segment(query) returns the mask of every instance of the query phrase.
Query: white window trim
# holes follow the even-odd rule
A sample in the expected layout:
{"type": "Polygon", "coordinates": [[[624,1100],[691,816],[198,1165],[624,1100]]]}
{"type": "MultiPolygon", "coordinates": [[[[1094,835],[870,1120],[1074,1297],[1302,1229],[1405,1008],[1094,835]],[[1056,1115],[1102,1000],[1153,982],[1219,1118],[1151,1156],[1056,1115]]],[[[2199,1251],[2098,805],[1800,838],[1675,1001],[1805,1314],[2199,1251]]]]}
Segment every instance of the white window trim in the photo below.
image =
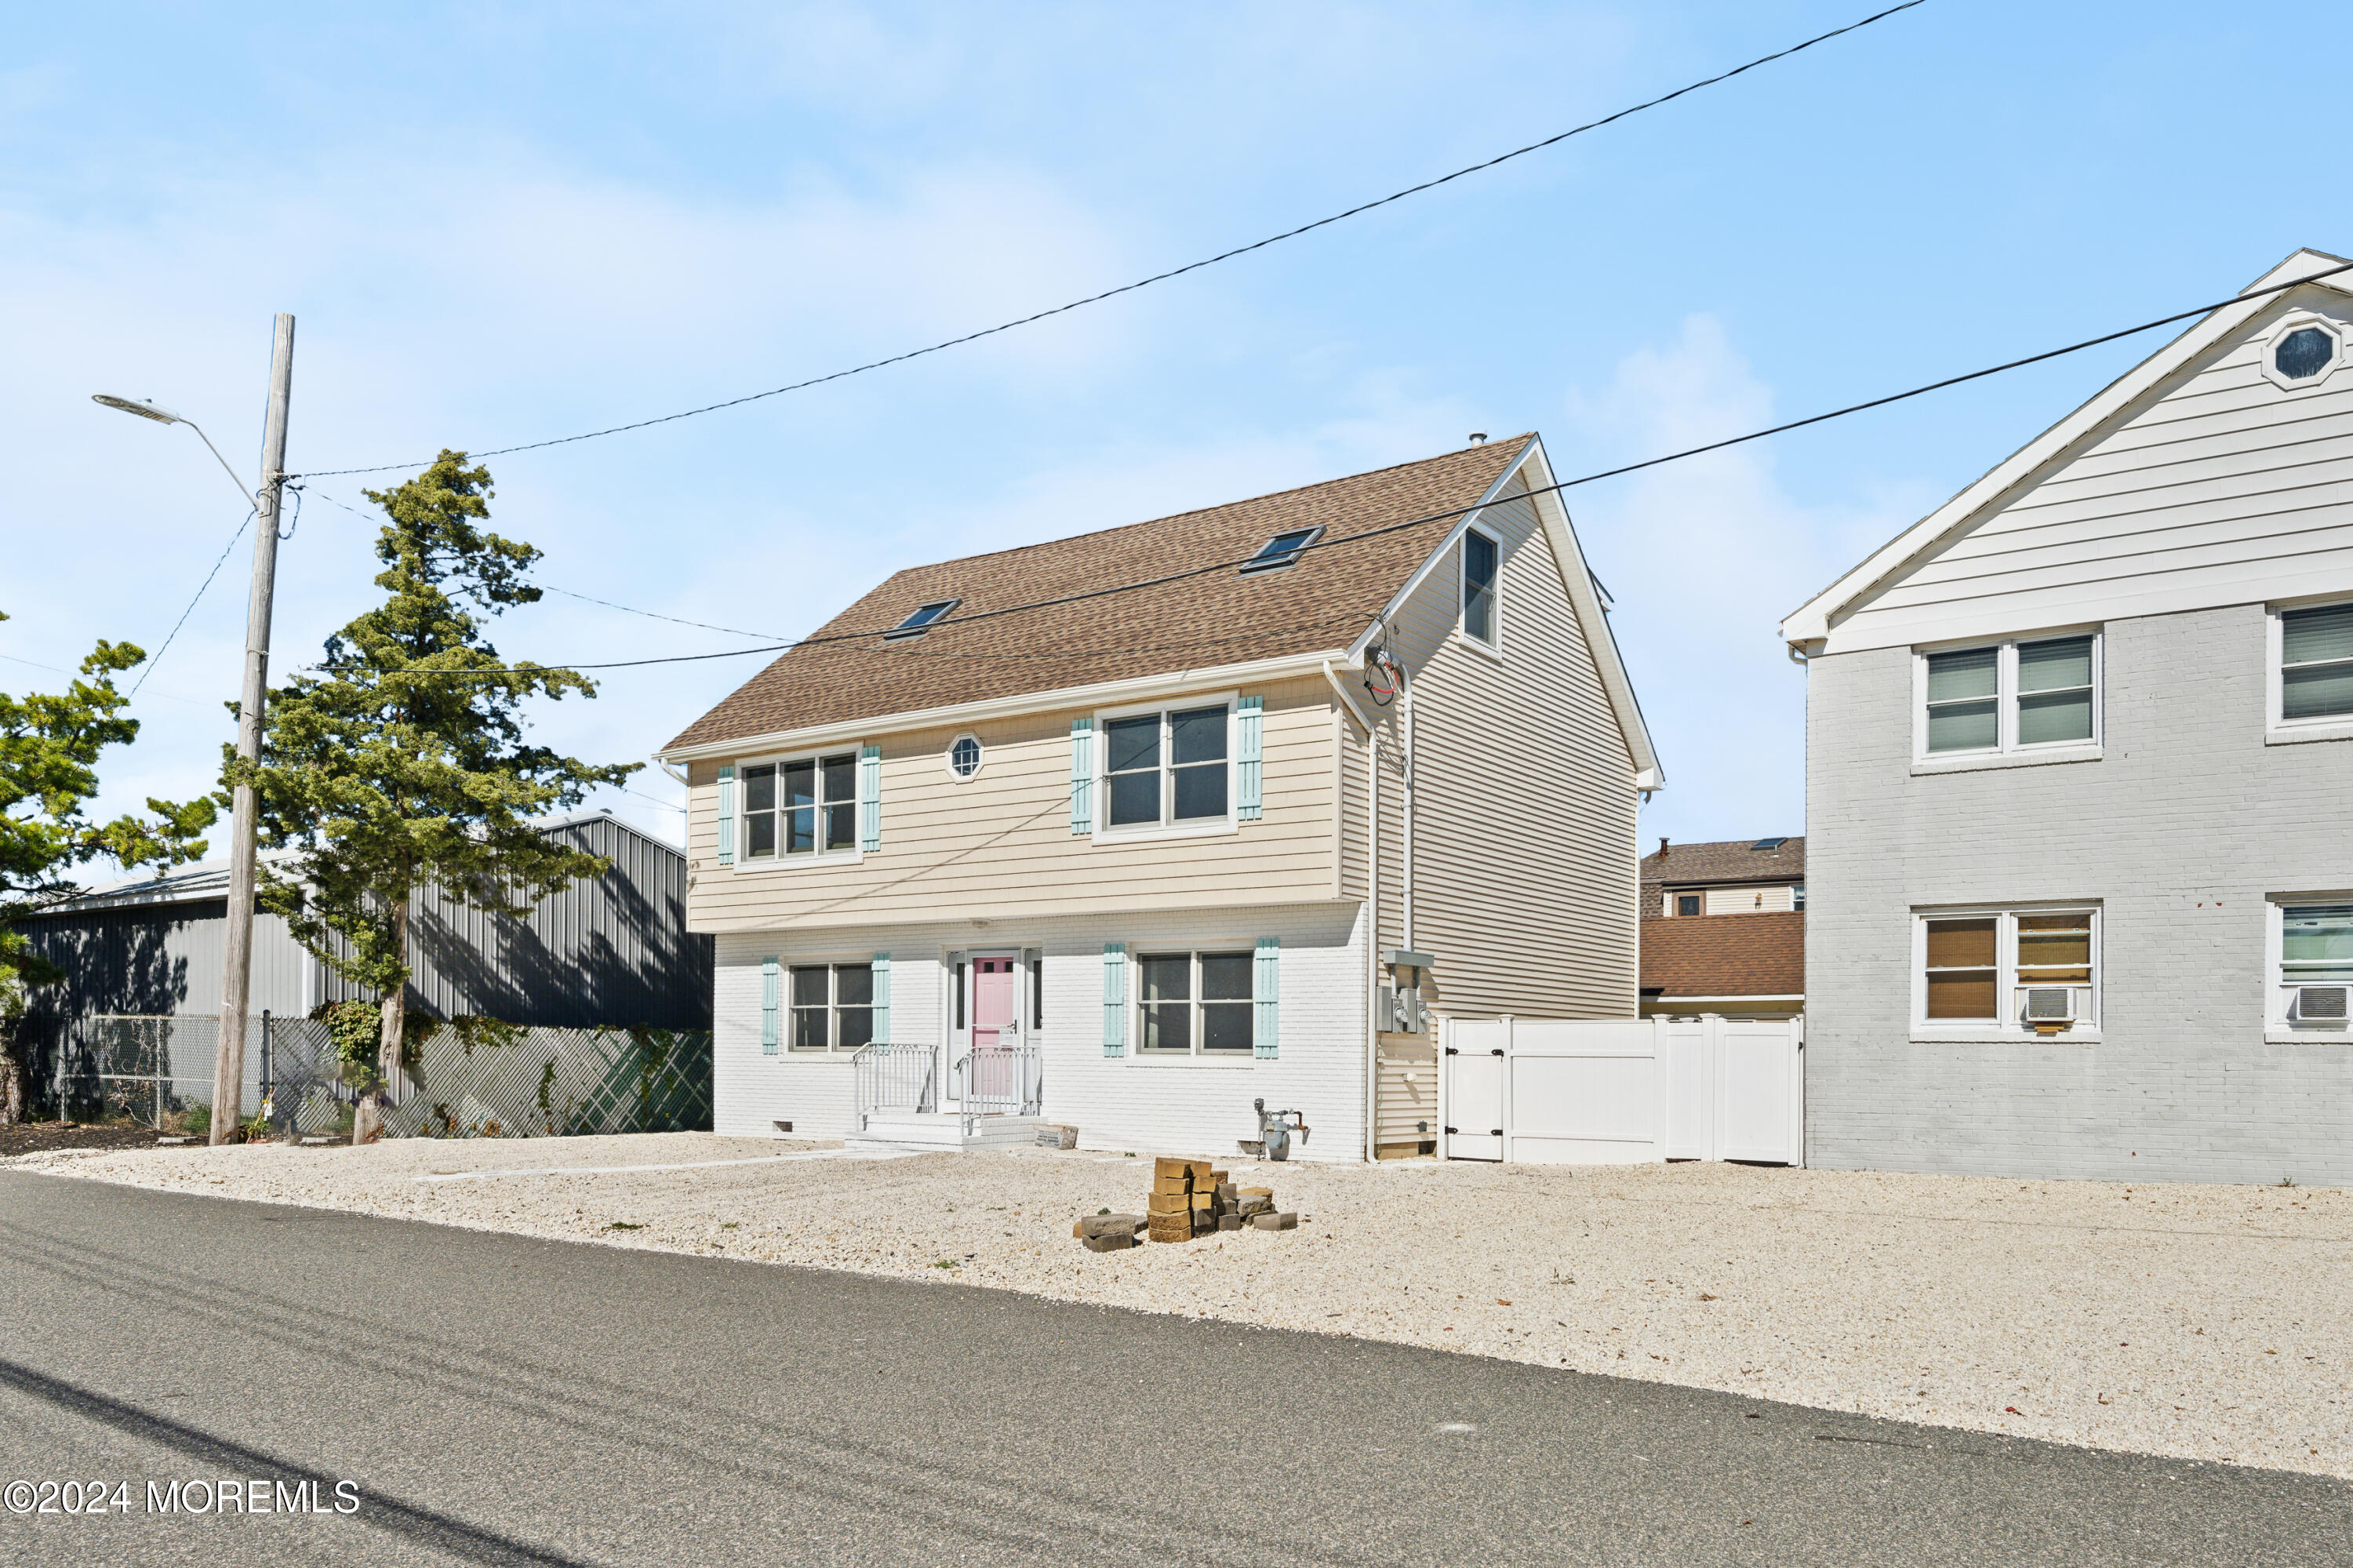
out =
{"type": "Polygon", "coordinates": [[[2266,671],[2265,745],[2291,745],[2353,738],[2353,715],[2292,720],[2284,718],[2284,612],[2351,602],[2347,595],[2340,593],[2274,602],[2266,607],[2266,671]]]}
{"type": "Polygon", "coordinates": [[[2263,902],[2264,937],[2264,1037],[2267,1044],[2353,1044],[2353,1024],[2320,1025],[2292,1022],[2287,1016],[2287,993],[2283,973],[2284,951],[2284,909],[2289,906],[2353,904],[2353,890],[2342,890],[2268,895],[2263,902]]]}
{"type": "Polygon", "coordinates": [[[2296,313],[2283,318],[2260,344],[2257,368],[2266,380],[2284,391],[2299,393],[2320,388],[2348,363],[2348,330],[2345,323],[2330,317],[2308,311],[2296,313]],[[2289,335],[2306,327],[2316,327],[2326,334],[2335,345],[2331,359],[2317,374],[2301,380],[2291,380],[2277,370],[2274,360],[2277,346],[2289,335]]]}
{"type": "Polygon", "coordinates": [[[1257,1064],[1255,1049],[1231,1054],[1206,1054],[1198,1044],[1185,1055],[1149,1051],[1145,1048],[1143,959],[1185,953],[1192,962],[1192,1004],[1198,1024],[1199,1004],[1199,958],[1204,954],[1250,954],[1255,962],[1255,939],[1238,938],[1180,940],[1161,943],[1131,939],[1127,944],[1128,994],[1125,1009],[1128,1034],[1125,1063],[1153,1070],[1248,1070],[1257,1064]]]}
{"type": "Polygon", "coordinates": [[[952,782],[962,784],[978,778],[987,769],[990,749],[973,731],[960,731],[951,739],[941,754],[943,768],[952,782]],[[954,765],[954,754],[957,746],[969,738],[978,752],[978,761],[971,774],[958,774],[954,765]]]}
{"type": "Polygon", "coordinates": [[[1465,526],[1454,546],[1456,615],[1455,632],[1458,642],[1501,662],[1504,655],[1504,569],[1506,559],[1504,543],[1497,533],[1475,522],[1465,526]],[[1467,537],[1474,533],[1493,543],[1496,555],[1496,573],[1493,587],[1493,639],[1482,641],[1467,630],[1467,607],[1464,601],[1467,587],[1467,537]]]}
{"type": "Polygon", "coordinates": [[[873,951],[783,956],[779,958],[779,1057],[807,1061],[828,1060],[849,1061],[861,1047],[842,1047],[833,1043],[839,1032],[838,977],[832,972],[839,965],[871,967],[875,957],[873,951]],[[828,1044],[823,1048],[796,1047],[793,1044],[796,1008],[792,997],[792,971],[797,968],[811,968],[824,965],[828,973],[828,1044]]]}
{"type": "Polygon", "coordinates": [[[1975,638],[1920,645],[1913,650],[1913,769],[1914,774],[1975,770],[1982,768],[2098,760],[2105,753],[2105,637],[2102,626],[2086,625],[2036,631],[1997,639],[1975,638]],[[2084,636],[2092,638],[2092,737],[2088,740],[2021,744],[2017,739],[2019,645],[2084,636]],[[1928,660],[1930,655],[1988,647],[1997,649],[1997,745],[1989,749],[1928,751],[1928,660]]]}
{"type": "Polygon", "coordinates": [[[775,763],[780,770],[786,763],[817,759],[821,778],[823,758],[849,755],[853,762],[851,806],[854,813],[860,809],[857,767],[863,752],[863,743],[844,743],[818,748],[750,756],[734,759],[734,827],[735,851],[732,864],[725,868],[735,874],[769,873],[815,865],[838,866],[863,862],[861,822],[853,815],[852,844],[847,849],[828,850],[820,847],[804,855],[787,855],[780,849],[772,856],[755,859],[750,855],[744,770],[749,768],[775,763]]]}
{"type": "MultiPolygon", "coordinates": [[[[1240,832],[1238,754],[1240,691],[1199,694],[1097,710],[1094,715],[1094,742],[1091,748],[1093,782],[1092,841],[1099,843],[1119,843],[1229,834],[1240,832]],[[1112,826],[1108,726],[1109,721],[1154,714],[1167,714],[1223,705],[1227,717],[1227,809],[1223,817],[1112,826]]],[[[1164,776],[1170,767],[1167,730],[1163,719],[1164,776]]]]}
{"type": "Polygon", "coordinates": [[[1912,910],[1910,1040],[1917,1044],[2025,1041],[2079,1044],[2099,1044],[2104,1012],[2105,961],[2105,926],[2103,906],[2098,901],[2063,900],[1945,907],[1916,907],[1912,910]],[[2091,916],[2091,1001],[2088,1018],[2050,1036],[2042,1036],[2019,1018],[1984,1022],[1927,1018],[1926,1013],[1926,925],[1931,920],[1991,917],[1997,919],[1996,999],[2010,998],[2014,1012],[2020,985],[2017,966],[2017,916],[2086,912],[2091,916]]]}

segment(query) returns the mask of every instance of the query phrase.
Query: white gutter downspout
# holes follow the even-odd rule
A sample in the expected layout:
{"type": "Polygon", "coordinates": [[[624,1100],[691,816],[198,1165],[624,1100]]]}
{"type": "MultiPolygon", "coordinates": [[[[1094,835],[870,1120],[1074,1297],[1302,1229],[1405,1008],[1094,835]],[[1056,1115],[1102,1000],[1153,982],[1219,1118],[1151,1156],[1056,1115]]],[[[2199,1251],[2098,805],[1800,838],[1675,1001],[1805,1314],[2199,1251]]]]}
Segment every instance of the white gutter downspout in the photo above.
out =
{"type": "Polygon", "coordinates": [[[1379,1029],[1373,1005],[1378,985],[1378,856],[1379,767],[1377,729],[1356,704],[1331,661],[1324,661],[1322,670],[1345,712],[1365,734],[1367,750],[1367,876],[1365,912],[1366,967],[1362,997],[1366,1021],[1366,1044],[1364,1088],[1364,1157],[1368,1164],[1377,1160],[1377,1105],[1379,1029]]]}
{"type": "Polygon", "coordinates": [[[1402,717],[1403,768],[1402,774],[1401,903],[1401,946],[1409,951],[1415,949],[1414,912],[1414,810],[1415,798],[1413,709],[1410,680],[1400,660],[1395,663],[1402,717]]]}
{"type": "Polygon", "coordinates": [[[1377,1160],[1377,1098],[1380,1024],[1374,1012],[1378,985],[1379,914],[1379,739],[1377,732],[1367,727],[1367,884],[1366,942],[1366,969],[1362,997],[1367,1029],[1365,1106],[1365,1158],[1369,1164],[1377,1160]]]}

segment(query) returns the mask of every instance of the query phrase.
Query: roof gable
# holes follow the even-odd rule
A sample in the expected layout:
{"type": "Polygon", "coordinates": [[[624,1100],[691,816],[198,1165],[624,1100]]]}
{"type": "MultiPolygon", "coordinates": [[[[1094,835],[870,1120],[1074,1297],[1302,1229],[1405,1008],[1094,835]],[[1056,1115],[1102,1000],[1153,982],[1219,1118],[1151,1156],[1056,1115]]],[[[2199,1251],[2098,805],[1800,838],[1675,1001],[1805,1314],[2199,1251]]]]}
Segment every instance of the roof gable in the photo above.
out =
{"type": "Polygon", "coordinates": [[[761,672],[673,739],[664,752],[1008,697],[1329,651],[1335,659],[1454,529],[1457,513],[1485,499],[1531,447],[1525,435],[1291,491],[1063,539],[901,570],[761,672]],[[1200,567],[1248,558],[1277,534],[1322,525],[1327,542],[1282,569],[1253,573],[1200,567]],[[957,609],[922,636],[894,641],[880,635],[924,603],[959,599],[957,609]],[[1058,599],[1067,602],[993,614],[1058,599]]]}
{"type": "MultiPolygon", "coordinates": [[[[1906,586],[1921,584],[1920,601],[1935,597],[1926,585],[1938,576],[1973,580],[1948,597],[1975,599],[1982,621],[1968,632],[1990,634],[2105,619],[2125,593],[2132,613],[2156,613],[2214,599],[2210,559],[2193,553],[2149,563],[2158,576],[2120,588],[2123,573],[2105,588],[2084,564],[2101,556],[2103,535],[2096,524],[2012,542],[1979,541],[1973,550],[1958,548],[2040,487],[2062,483],[2069,471],[2086,477],[2109,458],[2098,449],[2137,440],[2129,428],[2200,374],[2220,367],[2239,369],[2241,380],[2255,379],[2253,345],[2281,317],[2322,307],[2341,313],[2353,295],[2353,273],[2344,272],[2283,291],[2276,286],[2346,265],[2344,259],[2309,249],[2296,252],[2248,287],[2251,295],[2210,313],[1926,517],[1905,532],[1782,621],[1783,639],[1838,650],[1931,640],[1941,632],[1933,616],[1890,613],[1863,623],[1873,606],[1903,610],[1906,586]],[[2002,594],[2025,596],[2004,607],[2014,627],[1989,619],[1985,601],[2002,594]],[[2170,594],[2162,578],[2174,572],[2170,594]]],[[[2264,596],[2258,586],[2237,598],[2264,596]]]]}

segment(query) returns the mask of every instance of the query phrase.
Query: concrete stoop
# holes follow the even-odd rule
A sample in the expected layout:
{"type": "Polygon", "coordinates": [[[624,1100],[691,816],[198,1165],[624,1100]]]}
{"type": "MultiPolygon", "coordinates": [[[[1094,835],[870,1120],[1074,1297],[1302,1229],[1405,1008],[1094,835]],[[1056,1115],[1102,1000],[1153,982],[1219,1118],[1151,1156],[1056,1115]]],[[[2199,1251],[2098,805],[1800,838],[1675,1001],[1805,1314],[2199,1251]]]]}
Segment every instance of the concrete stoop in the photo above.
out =
{"type": "Polygon", "coordinates": [[[886,1111],[869,1114],[864,1130],[851,1133],[845,1139],[845,1148],[932,1151],[957,1151],[1034,1145],[1039,1128],[1045,1124],[1042,1117],[985,1115],[968,1118],[955,1111],[929,1113],[886,1111]]]}

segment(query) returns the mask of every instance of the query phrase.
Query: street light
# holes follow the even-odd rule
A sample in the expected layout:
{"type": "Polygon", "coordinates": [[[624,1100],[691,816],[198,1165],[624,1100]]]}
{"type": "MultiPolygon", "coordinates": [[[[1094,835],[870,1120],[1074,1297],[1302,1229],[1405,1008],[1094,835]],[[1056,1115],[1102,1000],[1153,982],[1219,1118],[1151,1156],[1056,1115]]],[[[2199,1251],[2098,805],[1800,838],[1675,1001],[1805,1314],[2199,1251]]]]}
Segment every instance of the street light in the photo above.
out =
{"type": "Polygon", "coordinates": [[[191,419],[158,406],[148,400],[137,400],[109,394],[94,394],[91,398],[96,403],[165,425],[185,424],[196,432],[237,485],[242,498],[250,505],[256,503],[256,491],[243,482],[198,425],[191,419]]]}
{"type": "MultiPolygon", "coordinates": [[[[259,760],[267,682],[279,517],[285,476],[283,470],[295,323],[290,313],[276,316],[269,397],[265,416],[262,485],[249,489],[195,422],[149,402],[104,394],[92,395],[95,402],[162,424],[185,423],[198,434],[258,515],[236,751],[239,761],[249,766],[259,760]]],[[[234,785],[220,1031],[216,1044],[210,1143],[225,1142],[240,1123],[244,1047],[250,978],[258,809],[252,782],[241,777],[234,785]]]]}

